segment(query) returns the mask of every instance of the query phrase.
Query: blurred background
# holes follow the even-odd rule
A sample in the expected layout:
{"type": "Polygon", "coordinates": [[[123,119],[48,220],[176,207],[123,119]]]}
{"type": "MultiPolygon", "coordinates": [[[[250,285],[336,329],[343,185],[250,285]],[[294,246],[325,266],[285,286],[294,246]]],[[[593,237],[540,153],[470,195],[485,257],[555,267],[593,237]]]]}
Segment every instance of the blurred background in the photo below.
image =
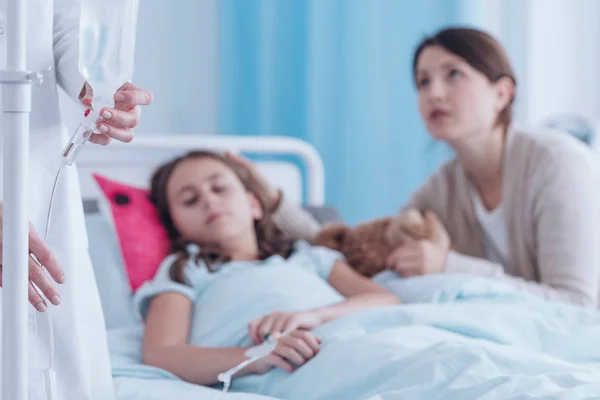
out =
{"type": "MultiPolygon", "coordinates": [[[[153,91],[156,101],[145,110],[136,135],[166,135],[174,133],[196,135],[280,135],[301,138],[315,146],[324,160],[326,171],[326,199],[350,224],[396,212],[409,196],[452,153],[442,145],[432,141],[419,118],[411,72],[412,55],[419,40],[443,27],[457,24],[483,28],[499,39],[506,48],[517,75],[516,121],[523,126],[566,125],[591,144],[600,114],[600,0],[175,0],[140,0],[134,82],[153,91]]],[[[79,116],[78,107],[62,98],[62,113],[70,129],[79,116]]]]}

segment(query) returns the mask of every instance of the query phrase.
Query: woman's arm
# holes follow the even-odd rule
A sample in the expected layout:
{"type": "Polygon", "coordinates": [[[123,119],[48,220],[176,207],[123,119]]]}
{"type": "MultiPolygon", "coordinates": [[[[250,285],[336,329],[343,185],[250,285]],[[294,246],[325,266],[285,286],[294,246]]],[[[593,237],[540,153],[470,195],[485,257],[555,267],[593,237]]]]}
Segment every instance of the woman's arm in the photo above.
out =
{"type": "MultiPolygon", "coordinates": [[[[526,291],[546,300],[559,301],[597,308],[600,282],[600,188],[597,162],[587,150],[574,149],[572,143],[562,143],[562,148],[536,160],[536,177],[532,180],[536,185],[531,191],[536,194],[532,208],[537,255],[539,282],[505,274],[503,266],[487,260],[461,254],[455,251],[444,252],[444,257],[433,257],[437,260],[443,260],[440,268],[426,264],[431,259],[432,246],[420,245],[420,264],[409,273],[413,275],[440,271],[470,274],[497,279],[519,290],[526,291]]],[[[452,163],[435,175],[413,195],[406,206],[426,210],[433,210],[444,220],[442,204],[434,204],[436,199],[447,200],[449,183],[452,176],[452,163]]]]}
{"type": "Polygon", "coordinates": [[[317,237],[322,228],[321,224],[308,212],[297,205],[287,202],[285,198],[281,198],[273,213],[273,221],[277,227],[281,230],[284,235],[292,239],[303,240],[311,242],[317,237]]]}
{"type": "Polygon", "coordinates": [[[600,288],[600,179],[597,162],[589,151],[581,148],[579,143],[561,140],[561,146],[545,153],[536,160],[536,170],[531,191],[534,195],[531,209],[537,264],[537,282],[504,274],[502,266],[486,261],[452,252],[448,256],[447,271],[456,272],[469,272],[484,276],[494,277],[518,289],[526,291],[546,300],[566,302],[594,308],[598,306],[598,295],[600,288]]]}
{"type": "MultiPolygon", "coordinates": [[[[540,298],[551,301],[558,301],[592,307],[596,307],[595,296],[587,293],[581,290],[575,285],[569,285],[569,280],[564,277],[553,282],[543,281],[539,282],[531,281],[518,277],[505,274],[503,266],[487,260],[461,254],[452,250],[448,255],[448,261],[445,272],[450,272],[471,274],[483,277],[493,278],[510,286],[518,290],[528,292],[540,298]]],[[[569,275],[568,271],[565,275],[569,275]]]]}
{"type": "MultiPolygon", "coordinates": [[[[144,363],[153,366],[167,370],[186,381],[203,385],[211,385],[218,382],[217,375],[235,366],[247,359],[244,353],[248,348],[206,348],[193,346],[188,344],[188,338],[191,321],[192,304],[190,300],[181,294],[173,292],[167,292],[154,297],[151,301],[147,316],[144,336],[142,357],[144,363]]],[[[242,370],[239,375],[251,372],[242,370]]]]}
{"type": "Polygon", "coordinates": [[[589,274],[592,275],[590,282],[578,281],[577,276],[586,276],[576,270],[562,269],[562,275],[553,276],[543,272],[543,267],[540,263],[541,274],[541,283],[505,274],[503,266],[485,259],[465,255],[453,250],[447,251],[438,248],[429,241],[420,241],[411,243],[400,248],[393,253],[389,262],[389,267],[405,277],[424,275],[434,273],[461,273],[490,278],[500,281],[518,290],[525,291],[543,299],[553,301],[559,301],[587,306],[596,307],[595,293],[598,291],[597,286],[598,279],[594,280],[594,267],[590,266],[589,274]],[[591,286],[590,290],[586,291],[581,289],[581,284],[591,286]]]}
{"type": "MultiPolygon", "coordinates": [[[[273,213],[273,221],[280,230],[287,236],[293,239],[302,239],[310,242],[313,241],[322,229],[322,225],[312,217],[312,215],[300,207],[288,202],[283,198],[278,203],[273,213]]],[[[447,184],[446,186],[444,177],[448,175],[450,167],[446,166],[433,176],[413,194],[407,203],[400,209],[400,213],[409,208],[414,208],[423,211],[435,211],[438,213],[442,211],[439,207],[435,207],[435,199],[441,199],[446,198],[447,184]]]]}
{"type": "MultiPolygon", "coordinates": [[[[485,259],[465,255],[456,251],[440,248],[429,241],[419,241],[417,242],[410,242],[399,248],[391,254],[387,262],[389,268],[393,269],[401,275],[407,277],[445,272],[470,274],[494,279],[502,282],[516,289],[528,292],[544,299],[591,306],[595,307],[596,302],[585,293],[579,290],[577,285],[568,285],[569,279],[563,276],[558,279],[552,285],[548,280],[547,275],[542,274],[542,279],[540,283],[505,274],[503,266],[485,259]]],[[[574,272],[566,270],[566,276],[574,272]]],[[[594,294],[596,289],[592,289],[594,294]]]]}
{"type": "Polygon", "coordinates": [[[600,175],[597,157],[575,139],[561,141],[560,148],[540,160],[535,182],[532,213],[540,283],[545,290],[540,289],[539,293],[549,299],[565,301],[591,307],[597,307],[600,282],[600,175]]]}

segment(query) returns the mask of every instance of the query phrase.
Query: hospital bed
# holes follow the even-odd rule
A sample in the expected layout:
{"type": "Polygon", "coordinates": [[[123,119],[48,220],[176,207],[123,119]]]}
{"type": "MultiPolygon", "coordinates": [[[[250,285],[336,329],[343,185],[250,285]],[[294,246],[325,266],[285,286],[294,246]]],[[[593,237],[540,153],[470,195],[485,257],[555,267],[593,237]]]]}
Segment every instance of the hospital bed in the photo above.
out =
{"type": "Polygon", "coordinates": [[[116,143],[106,147],[88,146],[82,153],[77,163],[91,255],[100,292],[108,329],[132,320],[133,316],[123,304],[129,304],[131,294],[124,276],[123,265],[108,210],[103,206],[106,202],[94,176],[95,174],[140,188],[147,188],[153,170],[160,164],[193,149],[208,149],[220,152],[229,151],[254,155],[258,168],[273,185],[280,188],[288,201],[297,204],[301,204],[321,222],[339,221],[339,216],[334,208],[325,206],[324,191],[324,169],[322,160],[316,150],[304,141],[291,138],[274,137],[183,135],[167,134],[137,138],[130,144],[116,143]]]}
{"type": "MultiPolygon", "coordinates": [[[[444,275],[403,279],[386,271],[374,279],[401,297],[405,305],[357,313],[321,326],[315,332],[324,340],[319,355],[288,378],[282,377],[283,371],[274,371],[260,384],[271,389],[268,397],[245,393],[229,393],[222,399],[384,400],[450,398],[455,399],[600,399],[600,315],[594,311],[543,302],[492,281],[460,275],[444,275]],[[280,384],[268,386],[276,378],[280,384]]],[[[187,135],[166,135],[154,137],[140,137],[130,144],[117,144],[106,147],[88,146],[78,162],[91,256],[105,316],[117,400],[216,400],[220,390],[185,383],[166,372],[140,364],[142,326],[132,307],[131,296],[115,234],[103,207],[103,197],[92,174],[99,174],[132,185],[146,187],[152,170],[160,163],[191,149],[233,150],[255,156],[260,170],[276,185],[280,187],[288,200],[305,206],[323,221],[340,218],[333,209],[325,207],[323,163],[316,150],[303,141],[290,138],[187,135]],[[289,160],[290,154],[301,161],[289,160]]]]}

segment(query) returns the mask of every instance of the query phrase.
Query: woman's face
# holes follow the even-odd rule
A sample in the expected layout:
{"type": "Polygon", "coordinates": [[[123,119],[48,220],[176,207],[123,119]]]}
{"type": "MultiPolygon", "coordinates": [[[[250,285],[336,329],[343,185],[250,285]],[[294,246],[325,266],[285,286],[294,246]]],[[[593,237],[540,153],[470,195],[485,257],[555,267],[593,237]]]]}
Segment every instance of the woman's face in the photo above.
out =
{"type": "Polygon", "coordinates": [[[424,49],[418,58],[416,76],[420,112],[427,128],[434,138],[450,142],[456,141],[469,136],[489,132],[494,126],[500,113],[508,104],[505,98],[504,88],[488,80],[486,76],[472,67],[463,59],[438,46],[429,46],[424,49]]]}
{"type": "Polygon", "coordinates": [[[171,217],[175,226],[184,239],[193,241],[197,243],[215,245],[220,247],[235,239],[248,235],[254,235],[254,220],[262,218],[262,209],[259,202],[253,194],[247,191],[238,177],[226,164],[211,158],[191,158],[181,162],[173,171],[167,184],[167,198],[171,217]]]}

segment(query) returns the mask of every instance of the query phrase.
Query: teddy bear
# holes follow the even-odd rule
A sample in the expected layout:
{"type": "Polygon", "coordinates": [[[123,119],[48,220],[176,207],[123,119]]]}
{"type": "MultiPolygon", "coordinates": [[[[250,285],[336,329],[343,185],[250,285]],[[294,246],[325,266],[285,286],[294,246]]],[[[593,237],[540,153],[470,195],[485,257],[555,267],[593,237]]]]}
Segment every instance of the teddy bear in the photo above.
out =
{"type": "Polygon", "coordinates": [[[342,253],[351,267],[364,276],[371,277],[386,269],[385,261],[391,253],[408,240],[431,240],[435,245],[446,248],[450,247],[449,238],[442,223],[433,212],[422,212],[413,208],[402,211],[397,216],[380,218],[352,227],[339,223],[326,225],[321,230],[314,241],[315,245],[327,247],[342,253]]]}

